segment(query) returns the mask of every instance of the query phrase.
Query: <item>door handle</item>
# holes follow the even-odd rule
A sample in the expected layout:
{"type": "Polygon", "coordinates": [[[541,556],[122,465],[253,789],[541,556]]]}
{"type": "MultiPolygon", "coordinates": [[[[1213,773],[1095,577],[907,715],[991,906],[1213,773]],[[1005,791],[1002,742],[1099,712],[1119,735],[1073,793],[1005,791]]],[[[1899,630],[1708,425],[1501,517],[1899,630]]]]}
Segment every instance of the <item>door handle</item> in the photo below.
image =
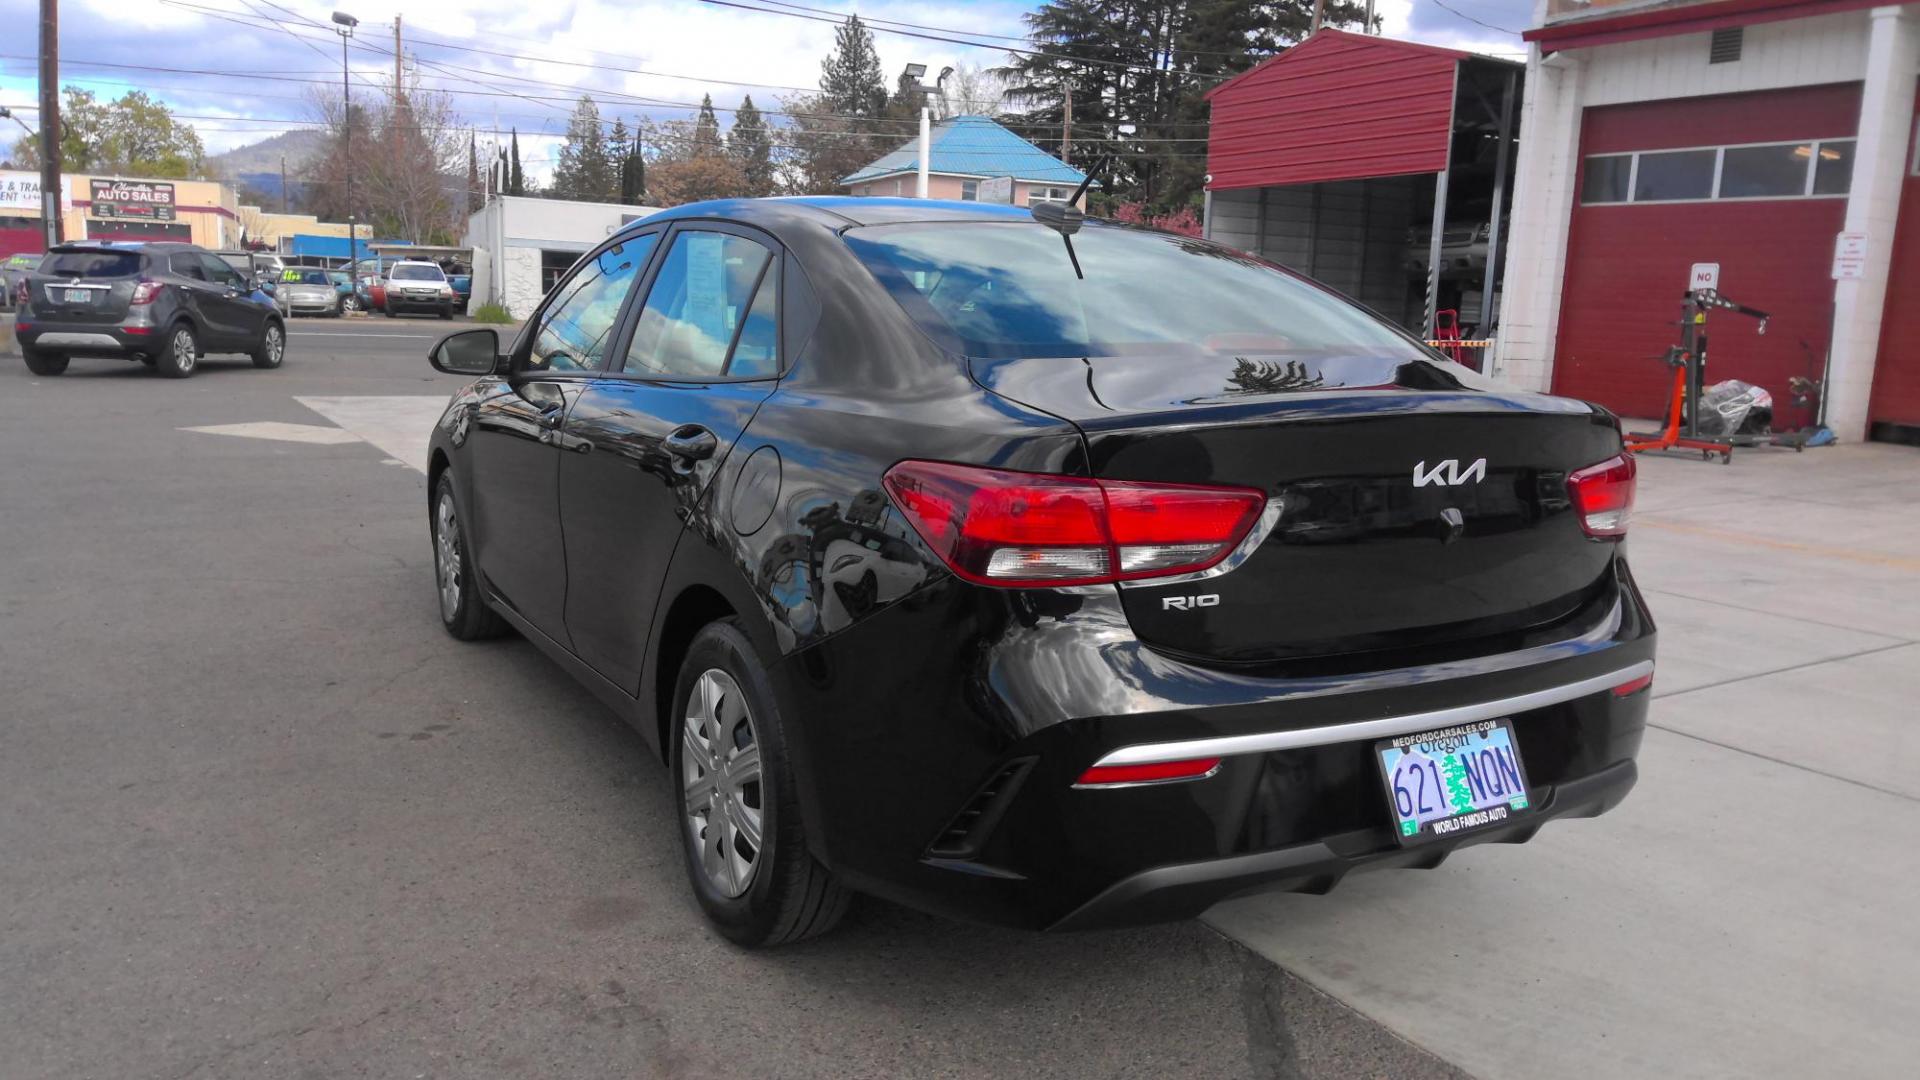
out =
{"type": "Polygon", "coordinates": [[[668,453],[688,464],[711,458],[717,450],[717,438],[711,431],[697,424],[687,424],[675,429],[665,438],[663,445],[668,453]]]}

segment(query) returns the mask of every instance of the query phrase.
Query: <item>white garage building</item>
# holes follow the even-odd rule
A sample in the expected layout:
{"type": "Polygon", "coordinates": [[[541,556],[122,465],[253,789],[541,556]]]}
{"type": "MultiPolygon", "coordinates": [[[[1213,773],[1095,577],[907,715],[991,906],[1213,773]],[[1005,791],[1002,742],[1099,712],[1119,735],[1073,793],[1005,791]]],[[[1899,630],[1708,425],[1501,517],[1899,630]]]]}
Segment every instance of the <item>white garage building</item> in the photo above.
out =
{"type": "Polygon", "coordinates": [[[659,211],[653,207],[496,195],[469,219],[465,242],[474,252],[473,304],[502,303],[515,317],[525,317],[575,260],[624,225],[659,211]]]}

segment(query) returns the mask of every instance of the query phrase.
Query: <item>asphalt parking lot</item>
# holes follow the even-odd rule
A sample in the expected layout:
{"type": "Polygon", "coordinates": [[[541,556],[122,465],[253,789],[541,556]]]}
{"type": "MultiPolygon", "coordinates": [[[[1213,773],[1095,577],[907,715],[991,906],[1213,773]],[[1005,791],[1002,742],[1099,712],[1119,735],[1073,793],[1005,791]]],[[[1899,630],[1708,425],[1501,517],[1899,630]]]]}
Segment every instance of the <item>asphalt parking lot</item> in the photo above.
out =
{"type": "Polygon", "coordinates": [[[296,321],[282,370],[213,357],[192,380],[163,380],[136,363],[81,359],[60,379],[34,379],[14,355],[0,362],[0,938],[0,1075],[16,1078],[803,1076],[1455,1076],[1454,1067],[1202,923],[1069,937],[972,929],[869,902],[832,937],[774,953],[743,954],[707,931],[683,884],[664,775],[636,736],[521,640],[461,646],[436,626],[419,427],[456,384],[426,367],[424,349],[448,325],[433,319],[296,321]]]}

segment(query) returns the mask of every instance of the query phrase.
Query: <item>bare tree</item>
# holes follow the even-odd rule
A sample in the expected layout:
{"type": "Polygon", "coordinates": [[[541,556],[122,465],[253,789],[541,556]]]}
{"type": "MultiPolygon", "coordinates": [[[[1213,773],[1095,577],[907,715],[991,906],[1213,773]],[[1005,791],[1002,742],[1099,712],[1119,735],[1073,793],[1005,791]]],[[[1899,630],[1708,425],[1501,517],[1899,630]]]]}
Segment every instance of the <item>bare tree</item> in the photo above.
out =
{"type": "Polygon", "coordinates": [[[345,116],[340,101],[317,94],[313,104],[326,128],[327,144],[311,166],[321,190],[315,201],[327,216],[338,220],[353,212],[374,233],[418,243],[451,243],[459,236],[467,198],[463,176],[467,146],[449,95],[423,87],[416,76],[409,76],[396,93],[367,105],[356,103],[351,118],[345,116]],[[345,206],[346,178],[351,167],[358,207],[345,206]],[[353,141],[351,161],[346,157],[344,143],[347,123],[352,125],[353,141]]]}
{"type": "Polygon", "coordinates": [[[1007,90],[1011,83],[995,69],[979,67],[961,63],[947,79],[945,97],[937,96],[933,99],[941,120],[961,115],[998,116],[1008,112],[1007,90]]]}

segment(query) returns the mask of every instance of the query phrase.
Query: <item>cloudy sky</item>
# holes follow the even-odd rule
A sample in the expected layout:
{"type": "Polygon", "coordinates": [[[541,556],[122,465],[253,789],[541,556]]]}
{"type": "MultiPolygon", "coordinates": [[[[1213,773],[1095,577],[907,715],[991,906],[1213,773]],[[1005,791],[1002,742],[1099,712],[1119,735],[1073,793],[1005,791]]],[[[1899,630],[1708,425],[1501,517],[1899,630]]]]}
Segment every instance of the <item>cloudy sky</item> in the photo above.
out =
{"type": "MultiPolygon", "coordinates": [[[[725,108],[751,93],[760,107],[777,107],[777,97],[817,84],[820,58],[832,47],[833,21],[803,10],[842,12],[945,30],[991,42],[1023,33],[1022,14],[1038,5],[1007,0],[737,0],[745,6],[787,9],[786,15],[684,0],[352,0],[62,0],[62,80],[112,97],[130,88],[145,89],[195,125],[210,152],[218,152],[299,126],[312,119],[311,94],[339,92],[340,46],[329,25],[331,12],[344,9],[361,20],[351,63],[358,91],[391,73],[393,19],[401,16],[408,62],[428,85],[452,91],[456,107],[480,133],[517,127],[529,170],[544,177],[574,96],[591,91],[607,116],[686,117],[706,92],[725,108]]],[[[1522,50],[1515,32],[1529,24],[1534,0],[1378,0],[1387,35],[1507,55],[1522,50]]],[[[0,102],[35,124],[37,0],[0,0],[0,102]]],[[[908,62],[993,66],[1005,61],[1005,52],[894,33],[876,24],[876,43],[889,76],[908,62]]]]}

